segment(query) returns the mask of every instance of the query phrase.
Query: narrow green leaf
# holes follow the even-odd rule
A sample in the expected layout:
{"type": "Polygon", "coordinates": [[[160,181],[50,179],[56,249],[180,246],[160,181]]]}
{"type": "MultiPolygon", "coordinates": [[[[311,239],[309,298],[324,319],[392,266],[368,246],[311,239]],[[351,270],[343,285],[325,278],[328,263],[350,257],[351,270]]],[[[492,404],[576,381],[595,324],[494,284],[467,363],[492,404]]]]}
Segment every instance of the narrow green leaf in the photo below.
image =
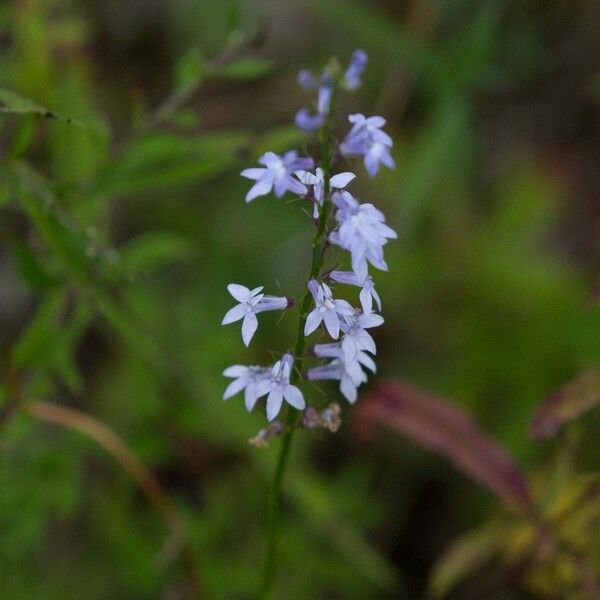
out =
{"type": "Polygon", "coordinates": [[[170,117],[169,121],[174,124],[182,128],[192,129],[198,127],[201,121],[199,115],[193,110],[181,110],[176,112],[170,117]]]}
{"type": "Polygon", "coordinates": [[[117,333],[123,337],[137,355],[148,364],[156,366],[159,361],[160,351],[157,344],[148,330],[136,315],[125,305],[103,291],[97,289],[92,291],[90,299],[91,303],[100,313],[117,333]]]}
{"type": "Polygon", "coordinates": [[[30,250],[26,243],[19,239],[13,239],[10,244],[10,248],[16,260],[18,271],[23,280],[34,288],[41,289],[46,288],[56,283],[56,278],[46,267],[35,253],[30,250]]]}
{"type": "Polygon", "coordinates": [[[69,221],[68,215],[62,215],[58,212],[54,196],[43,177],[25,162],[15,163],[13,170],[20,185],[17,188],[17,197],[21,205],[35,225],[40,234],[56,257],[60,259],[65,267],[80,280],[85,278],[87,261],[85,242],[81,233],[75,229],[74,224],[69,221]]]}
{"type": "Polygon", "coordinates": [[[157,269],[169,263],[180,259],[190,251],[190,242],[183,237],[167,232],[154,232],[137,236],[125,246],[120,249],[120,254],[126,269],[133,271],[140,271],[157,269]]]}
{"type": "Polygon", "coordinates": [[[88,308],[82,303],[78,303],[64,323],[59,326],[55,336],[54,349],[51,355],[51,368],[72,393],[79,393],[83,387],[83,379],[75,361],[75,355],[78,344],[90,323],[91,314],[88,308]]]}
{"type": "Polygon", "coordinates": [[[119,160],[111,164],[101,175],[94,191],[98,193],[126,194],[178,184],[191,180],[198,180],[211,177],[232,167],[236,161],[236,152],[247,145],[249,138],[247,134],[235,132],[220,132],[196,137],[189,137],[167,133],[156,133],[145,137],[135,142],[119,160]]]}
{"type": "Polygon", "coordinates": [[[12,193],[11,185],[6,170],[0,168],[0,208],[9,201],[11,197],[12,193]]]}
{"type": "Polygon", "coordinates": [[[398,573],[386,558],[355,529],[352,524],[337,517],[337,509],[329,492],[317,481],[298,475],[290,485],[295,500],[310,522],[314,523],[320,533],[329,532],[327,540],[331,547],[347,561],[348,565],[360,572],[368,579],[383,589],[393,590],[398,578],[398,573]]]}
{"type": "Polygon", "coordinates": [[[0,112],[20,114],[34,114],[45,118],[58,120],[81,127],[85,127],[85,125],[78,121],[69,117],[66,117],[43,106],[10,90],[4,88],[0,88],[0,112]]]}
{"type": "Polygon", "coordinates": [[[54,344],[55,325],[66,301],[67,293],[64,289],[56,288],[45,296],[33,317],[12,350],[12,361],[18,366],[22,367],[32,364],[42,364],[54,344]]]}
{"type": "Polygon", "coordinates": [[[175,71],[176,85],[178,89],[190,88],[198,85],[202,80],[206,73],[206,66],[203,58],[197,48],[192,48],[176,63],[175,71]]]}
{"type": "Polygon", "coordinates": [[[279,153],[283,153],[291,148],[300,147],[306,143],[306,133],[294,126],[284,126],[271,129],[264,134],[253,148],[253,154],[257,157],[270,150],[279,153]]]}
{"type": "Polygon", "coordinates": [[[268,60],[252,57],[245,57],[230,63],[223,67],[220,71],[221,74],[234,79],[248,80],[257,79],[268,75],[273,72],[275,66],[273,62],[268,60]]]}

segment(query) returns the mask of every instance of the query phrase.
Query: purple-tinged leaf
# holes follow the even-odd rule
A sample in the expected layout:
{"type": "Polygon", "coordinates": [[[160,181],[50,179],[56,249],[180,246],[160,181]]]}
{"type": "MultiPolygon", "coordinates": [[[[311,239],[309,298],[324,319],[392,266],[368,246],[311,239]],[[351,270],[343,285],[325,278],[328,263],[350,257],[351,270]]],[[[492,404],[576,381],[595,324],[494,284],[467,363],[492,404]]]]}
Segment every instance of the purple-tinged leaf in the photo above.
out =
{"type": "Polygon", "coordinates": [[[600,404],[600,368],[593,368],[585,371],[542,401],[535,414],[529,431],[533,437],[538,439],[554,437],[564,424],[577,418],[587,411],[600,404]]]}
{"type": "Polygon", "coordinates": [[[529,489],[526,477],[499,442],[481,430],[469,415],[448,401],[417,389],[404,382],[396,380],[388,380],[377,384],[360,404],[355,414],[360,432],[369,435],[375,425],[382,425],[400,432],[419,444],[436,451],[454,463],[458,469],[490,490],[508,505],[527,511],[531,505],[529,489]]]}
{"type": "Polygon", "coordinates": [[[429,590],[432,598],[440,598],[444,597],[461,582],[476,572],[500,550],[505,530],[499,523],[493,523],[464,534],[452,541],[450,545],[436,562],[433,568],[429,583],[429,590]]]}

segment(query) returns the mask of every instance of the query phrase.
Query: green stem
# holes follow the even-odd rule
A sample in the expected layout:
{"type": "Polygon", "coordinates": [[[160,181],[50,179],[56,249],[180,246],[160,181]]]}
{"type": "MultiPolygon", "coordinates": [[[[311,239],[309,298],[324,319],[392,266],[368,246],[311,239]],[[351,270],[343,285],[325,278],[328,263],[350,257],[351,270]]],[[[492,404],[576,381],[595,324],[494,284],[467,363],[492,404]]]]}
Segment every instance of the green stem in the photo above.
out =
{"type": "MultiPolygon", "coordinates": [[[[268,501],[267,548],[258,599],[267,599],[272,587],[276,569],[277,547],[280,519],[280,504],[282,481],[289,458],[291,443],[297,422],[297,412],[288,409],[285,431],[283,437],[273,479],[269,487],[268,501]]],[[[312,241],[312,260],[308,280],[318,277],[323,263],[329,216],[331,211],[330,184],[332,153],[330,139],[337,88],[337,79],[334,83],[328,118],[319,133],[324,176],[323,204],[320,210],[317,228],[312,241]]],[[[300,314],[297,338],[294,351],[295,360],[298,367],[291,373],[290,382],[295,383],[305,358],[305,340],[304,329],[311,302],[311,295],[306,293],[300,304],[300,314]]]]}

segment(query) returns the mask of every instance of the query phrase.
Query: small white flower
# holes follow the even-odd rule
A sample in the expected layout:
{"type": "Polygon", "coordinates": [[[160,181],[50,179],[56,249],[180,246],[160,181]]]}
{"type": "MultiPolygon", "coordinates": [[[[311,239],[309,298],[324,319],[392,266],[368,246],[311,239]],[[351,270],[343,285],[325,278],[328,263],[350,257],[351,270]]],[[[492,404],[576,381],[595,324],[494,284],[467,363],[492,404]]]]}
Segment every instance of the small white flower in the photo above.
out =
{"type": "MultiPolygon", "coordinates": [[[[322,206],[324,194],[324,171],[318,166],[314,174],[304,170],[295,171],[295,174],[302,183],[307,186],[313,186],[314,205],[313,216],[315,219],[319,217],[320,206],[322,206]]],[[[329,181],[330,190],[340,190],[346,187],[356,176],[353,172],[342,172],[331,177],[329,181]]]]}
{"type": "Polygon", "coordinates": [[[291,302],[285,297],[268,296],[261,293],[263,286],[256,287],[252,290],[242,285],[232,283],[227,286],[229,293],[240,303],[227,312],[222,321],[223,326],[243,319],[242,324],[242,337],[245,345],[248,346],[258,327],[257,313],[273,310],[282,310],[288,307],[291,302]]]}

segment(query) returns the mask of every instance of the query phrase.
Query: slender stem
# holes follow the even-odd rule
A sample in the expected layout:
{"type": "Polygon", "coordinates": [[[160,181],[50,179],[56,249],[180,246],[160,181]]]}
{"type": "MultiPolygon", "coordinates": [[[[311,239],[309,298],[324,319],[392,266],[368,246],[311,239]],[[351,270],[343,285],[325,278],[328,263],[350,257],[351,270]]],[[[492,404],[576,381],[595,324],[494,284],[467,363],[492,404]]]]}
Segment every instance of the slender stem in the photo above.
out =
{"type": "Polygon", "coordinates": [[[201,598],[205,596],[202,592],[193,549],[188,541],[181,518],[176,507],[154,475],[150,472],[129,447],[114,431],[90,415],[68,407],[41,401],[30,400],[22,403],[23,410],[30,415],[46,422],[54,423],[79,432],[94,440],[115,458],[115,459],[132,478],[145,495],[152,506],[165,522],[171,533],[171,539],[167,547],[178,550],[188,575],[189,591],[193,598],[201,598]]]}
{"type": "Polygon", "coordinates": [[[280,499],[282,479],[286,468],[291,446],[292,437],[295,429],[296,414],[288,410],[286,431],[283,435],[282,442],[273,479],[270,485],[268,493],[268,518],[267,547],[261,585],[258,594],[258,598],[267,598],[274,580],[276,564],[277,541],[280,517],[280,499]]]}
{"type": "MultiPolygon", "coordinates": [[[[276,569],[277,547],[280,519],[281,490],[283,477],[289,458],[291,443],[297,422],[297,412],[288,409],[285,431],[283,437],[273,479],[269,487],[268,500],[267,549],[258,599],[267,599],[272,587],[276,569]]],[[[324,183],[323,204],[320,209],[317,228],[312,241],[312,259],[308,280],[318,277],[322,267],[327,234],[327,226],[331,210],[330,187],[331,165],[332,160],[331,133],[338,80],[334,80],[329,114],[324,125],[319,132],[324,183]]],[[[300,304],[300,313],[297,338],[294,350],[294,358],[301,368],[305,358],[305,340],[304,329],[311,302],[311,294],[305,294],[300,304]]],[[[299,368],[292,372],[290,379],[293,384],[298,379],[299,368]]]]}

